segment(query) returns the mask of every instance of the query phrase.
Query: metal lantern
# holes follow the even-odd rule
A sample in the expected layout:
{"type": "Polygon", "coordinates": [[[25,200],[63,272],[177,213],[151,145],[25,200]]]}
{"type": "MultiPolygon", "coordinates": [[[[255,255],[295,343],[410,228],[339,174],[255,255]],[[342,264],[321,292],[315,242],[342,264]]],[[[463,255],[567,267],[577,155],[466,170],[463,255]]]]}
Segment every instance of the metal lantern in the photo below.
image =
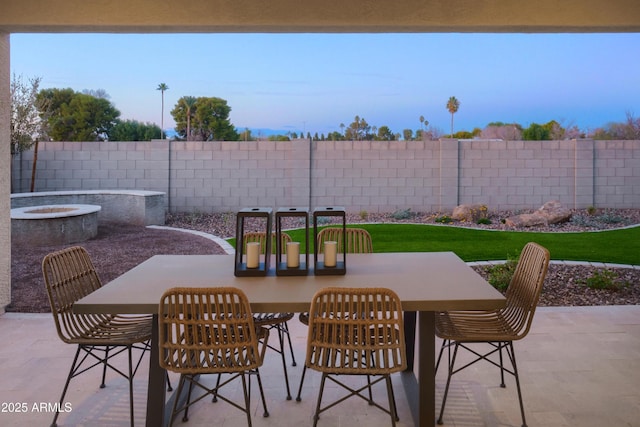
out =
{"type": "MultiPolygon", "coordinates": [[[[346,216],[344,207],[323,207],[314,209],[313,216],[314,242],[314,271],[315,275],[346,275],[346,216]],[[340,241],[323,242],[323,249],[322,260],[319,259],[319,253],[320,243],[318,239],[319,230],[318,225],[322,226],[326,222],[330,222],[332,217],[342,218],[340,241]],[[330,221],[325,221],[326,217],[330,221]]],[[[340,225],[331,225],[334,227],[340,227],[340,225]]]]}
{"type": "Polygon", "coordinates": [[[266,276],[269,271],[269,264],[271,252],[272,208],[244,208],[238,212],[237,216],[236,237],[236,247],[234,272],[235,276],[266,276]],[[264,233],[264,245],[257,242],[247,242],[245,237],[246,235],[245,226],[249,222],[259,224],[259,232],[264,233]]]}
{"type": "Polygon", "coordinates": [[[276,234],[275,238],[276,246],[276,275],[281,276],[300,276],[307,275],[309,270],[309,216],[308,209],[291,207],[292,208],[281,208],[276,211],[275,220],[276,224],[276,234]],[[304,239],[300,242],[284,240],[285,236],[282,231],[282,222],[287,218],[304,218],[304,239]],[[304,248],[304,261],[300,262],[300,255],[304,248]],[[286,262],[281,261],[284,253],[286,256],[286,262]]]}

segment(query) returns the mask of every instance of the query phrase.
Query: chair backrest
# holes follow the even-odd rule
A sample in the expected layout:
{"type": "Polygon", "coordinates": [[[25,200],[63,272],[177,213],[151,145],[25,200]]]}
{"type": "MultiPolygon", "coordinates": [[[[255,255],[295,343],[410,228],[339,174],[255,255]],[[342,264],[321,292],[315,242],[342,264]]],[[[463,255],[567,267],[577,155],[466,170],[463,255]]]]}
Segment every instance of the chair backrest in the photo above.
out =
{"type": "Polygon", "coordinates": [[[241,290],[231,287],[215,287],[213,288],[174,288],[165,292],[160,301],[158,314],[159,328],[160,365],[165,369],[183,374],[239,372],[258,368],[262,363],[258,348],[258,339],[250,306],[247,297],[241,290]]]}
{"type": "Polygon", "coordinates": [[[338,253],[372,253],[373,249],[372,240],[370,235],[365,229],[357,228],[346,228],[346,251],[343,247],[342,228],[334,227],[328,227],[321,230],[318,234],[318,252],[321,253],[324,251],[324,241],[338,241],[338,253]]]}
{"type": "Polygon", "coordinates": [[[539,299],[547,272],[550,259],[550,254],[548,250],[537,243],[530,242],[525,245],[521,253],[514,274],[506,291],[506,305],[502,312],[519,339],[523,338],[529,331],[539,299]]]}
{"type": "MultiPolygon", "coordinates": [[[[266,250],[266,233],[262,232],[249,232],[244,234],[244,242],[243,253],[246,253],[246,243],[252,242],[256,242],[260,243],[260,253],[264,254],[266,250]]],[[[286,243],[293,241],[290,236],[285,233],[281,233],[281,248],[286,248],[286,243]]],[[[276,234],[272,233],[271,237],[272,241],[271,248],[273,254],[276,250],[276,234]]]]}
{"type": "Polygon", "coordinates": [[[73,306],[75,302],[87,295],[100,288],[102,284],[88,253],[83,247],[75,246],[51,253],[45,256],[42,263],[43,276],[53,316],[58,334],[63,341],[69,343],[78,343],[86,337],[85,331],[111,317],[107,315],[83,315],[73,313],[73,306]]]}
{"type": "Polygon", "coordinates": [[[406,359],[405,340],[401,301],[393,291],[385,288],[332,288],[323,289],[317,292],[311,301],[309,328],[306,358],[306,366],[319,371],[340,374],[383,374],[402,371],[406,368],[406,359]]]}

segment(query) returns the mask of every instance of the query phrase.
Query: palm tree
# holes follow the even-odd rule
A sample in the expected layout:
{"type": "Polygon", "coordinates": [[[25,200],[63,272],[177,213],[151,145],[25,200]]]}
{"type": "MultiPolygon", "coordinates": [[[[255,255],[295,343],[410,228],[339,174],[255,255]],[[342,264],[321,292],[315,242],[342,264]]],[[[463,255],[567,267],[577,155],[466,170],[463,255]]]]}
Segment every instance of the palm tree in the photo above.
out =
{"type": "Polygon", "coordinates": [[[453,135],[453,126],[454,114],[458,111],[460,104],[460,102],[455,98],[457,97],[454,96],[450,97],[446,105],[447,110],[451,113],[451,132],[450,137],[454,136],[453,135]]]}
{"type": "Polygon", "coordinates": [[[190,126],[191,122],[191,116],[193,112],[193,107],[195,106],[197,99],[192,96],[186,96],[181,98],[186,110],[186,117],[187,121],[186,130],[186,138],[188,142],[190,140],[191,130],[190,126]]]}
{"type": "Polygon", "coordinates": [[[160,90],[162,94],[162,101],[161,122],[161,139],[164,139],[164,127],[163,123],[164,115],[164,92],[170,88],[164,83],[160,83],[157,88],[157,90],[160,90]]]}
{"type": "Polygon", "coordinates": [[[423,124],[425,120],[424,116],[421,115],[419,118],[419,120],[421,124],[421,130],[423,130],[423,124]]]}

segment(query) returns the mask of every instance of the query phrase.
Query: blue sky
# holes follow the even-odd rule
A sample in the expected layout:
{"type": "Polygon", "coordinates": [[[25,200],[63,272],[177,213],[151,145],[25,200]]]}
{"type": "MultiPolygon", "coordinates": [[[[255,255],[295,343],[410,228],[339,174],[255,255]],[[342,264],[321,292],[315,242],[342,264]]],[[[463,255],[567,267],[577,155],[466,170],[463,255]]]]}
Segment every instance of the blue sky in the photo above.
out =
{"type": "Polygon", "coordinates": [[[556,120],[565,126],[577,126],[585,130],[625,120],[627,112],[640,116],[640,34],[446,34],[11,34],[11,72],[25,78],[42,77],[41,88],[104,89],[123,118],[160,124],[161,94],[156,89],[159,83],[165,82],[169,88],[165,93],[165,128],[174,127],[169,112],[181,96],[215,96],[227,100],[232,109],[230,119],[237,128],[265,128],[296,132],[327,133],[340,130],[340,122],[349,125],[357,114],[373,126],[388,126],[393,132],[400,133],[406,128],[419,129],[421,115],[444,134],[450,131],[450,115],[445,107],[449,96],[455,96],[461,103],[454,119],[455,131],[482,128],[491,121],[516,122],[524,126],[556,120]]]}

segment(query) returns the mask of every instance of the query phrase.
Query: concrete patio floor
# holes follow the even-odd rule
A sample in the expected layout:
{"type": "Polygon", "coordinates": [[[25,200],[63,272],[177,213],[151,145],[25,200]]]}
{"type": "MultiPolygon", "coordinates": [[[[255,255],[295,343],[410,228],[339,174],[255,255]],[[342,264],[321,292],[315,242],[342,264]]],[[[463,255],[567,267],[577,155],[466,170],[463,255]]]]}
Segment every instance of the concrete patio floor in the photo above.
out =
{"type": "MultiPolygon", "coordinates": [[[[515,343],[528,425],[549,427],[572,426],[640,426],[640,306],[603,306],[597,307],[577,307],[539,308],[530,333],[524,340],[515,343]]],[[[0,426],[50,425],[53,415],[45,407],[58,401],[76,347],[62,343],[57,336],[51,315],[8,313],[0,316],[0,387],[0,426]]],[[[445,412],[444,426],[519,426],[521,422],[513,377],[507,377],[507,389],[500,389],[498,369],[482,362],[454,376],[445,412]]],[[[106,389],[99,389],[100,372],[94,371],[82,375],[72,381],[66,400],[71,404],[71,412],[60,414],[59,426],[128,426],[128,390],[125,379],[108,374],[106,389]]],[[[302,402],[286,401],[279,354],[268,351],[261,373],[265,387],[270,416],[263,419],[257,387],[253,386],[252,417],[254,426],[311,426],[320,374],[309,371],[304,385],[302,402]]],[[[351,399],[321,415],[319,426],[389,426],[388,416],[359,399],[351,399]]],[[[229,427],[246,425],[244,414],[224,402],[212,403],[206,398],[191,409],[189,423],[178,420],[173,425],[199,426],[206,425],[229,427]]],[[[289,322],[298,366],[288,368],[294,399],[300,379],[306,346],[306,327],[295,319],[289,322]]],[[[144,425],[148,357],[135,381],[136,425],[144,425]]],[[[394,382],[401,426],[413,426],[400,377],[396,376],[394,382]]],[[[437,410],[439,410],[447,374],[442,366],[437,377],[437,410]]],[[[377,395],[380,402],[385,402],[386,395],[382,387],[377,395]]],[[[326,393],[335,395],[335,389],[331,387],[326,393]]],[[[171,376],[173,384],[177,384],[177,377],[171,376]]]]}

